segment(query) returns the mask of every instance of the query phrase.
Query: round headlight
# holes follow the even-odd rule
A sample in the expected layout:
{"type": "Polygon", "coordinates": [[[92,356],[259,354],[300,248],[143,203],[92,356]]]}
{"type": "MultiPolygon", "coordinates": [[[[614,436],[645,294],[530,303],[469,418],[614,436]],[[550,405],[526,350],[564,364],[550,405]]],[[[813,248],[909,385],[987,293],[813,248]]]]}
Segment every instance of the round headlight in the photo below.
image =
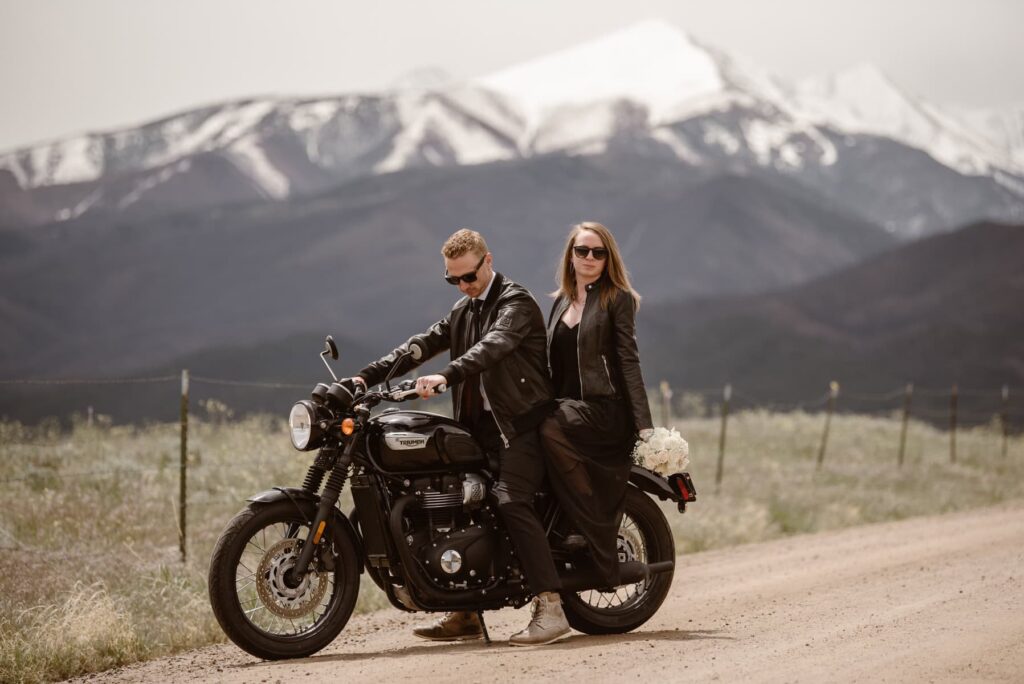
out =
{"type": "Polygon", "coordinates": [[[316,447],[315,442],[320,435],[320,431],[316,421],[316,414],[312,403],[308,401],[300,401],[292,407],[289,417],[289,424],[291,440],[294,447],[299,450],[307,450],[316,447]]]}

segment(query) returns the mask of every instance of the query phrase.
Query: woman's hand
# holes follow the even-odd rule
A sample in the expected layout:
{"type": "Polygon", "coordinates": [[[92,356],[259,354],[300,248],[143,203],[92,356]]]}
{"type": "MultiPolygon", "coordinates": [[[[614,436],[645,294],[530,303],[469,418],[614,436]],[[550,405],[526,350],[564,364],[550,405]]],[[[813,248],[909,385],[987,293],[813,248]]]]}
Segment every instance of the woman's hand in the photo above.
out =
{"type": "Polygon", "coordinates": [[[640,440],[646,443],[650,440],[654,433],[654,428],[646,428],[639,431],[639,436],[640,440]]]}

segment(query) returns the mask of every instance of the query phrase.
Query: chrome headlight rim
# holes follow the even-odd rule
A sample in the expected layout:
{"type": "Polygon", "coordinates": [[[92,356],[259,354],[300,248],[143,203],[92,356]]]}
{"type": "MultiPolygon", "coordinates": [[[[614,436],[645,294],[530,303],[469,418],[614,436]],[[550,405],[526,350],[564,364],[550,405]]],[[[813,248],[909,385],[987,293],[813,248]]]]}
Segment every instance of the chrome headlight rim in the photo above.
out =
{"type": "Polygon", "coordinates": [[[307,451],[317,448],[323,442],[324,434],[319,425],[316,407],[310,400],[302,400],[294,404],[289,414],[289,434],[293,447],[300,451],[307,451]]]}

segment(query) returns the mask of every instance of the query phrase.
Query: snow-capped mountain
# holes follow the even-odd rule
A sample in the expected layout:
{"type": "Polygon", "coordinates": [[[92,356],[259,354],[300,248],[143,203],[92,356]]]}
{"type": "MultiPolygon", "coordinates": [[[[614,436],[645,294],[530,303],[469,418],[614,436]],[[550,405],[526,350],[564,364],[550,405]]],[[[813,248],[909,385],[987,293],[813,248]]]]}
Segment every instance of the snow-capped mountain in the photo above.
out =
{"type": "Polygon", "coordinates": [[[950,117],[956,120],[965,128],[983,136],[1009,155],[1018,170],[1024,168],[1024,104],[999,110],[991,109],[944,107],[943,111],[950,117]]]}
{"type": "Polygon", "coordinates": [[[524,113],[533,128],[563,108],[577,109],[587,105],[609,101],[628,100],[645,108],[653,124],[673,119],[674,110],[681,102],[720,92],[725,85],[715,59],[686,34],[663,22],[643,22],[598,40],[565,49],[478,79],[478,83],[509,97],[524,113]]]}
{"type": "MultiPolygon", "coordinates": [[[[947,114],[935,106],[905,93],[873,65],[862,64],[822,79],[812,79],[798,83],[792,94],[795,109],[815,124],[848,133],[862,133],[888,137],[925,151],[942,163],[966,175],[991,175],[998,170],[1019,172],[1024,170],[1024,166],[998,138],[993,135],[993,130],[978,126],[971,126],[947,114]]],[[[1018,135],[1024,135],[1023,126],[1018,135]]]]}
{"type": "Polygon", "coordinates": [[[595,40],[466,82],[453,84],[446,75],[430,70],[411,75],[386,92],[312,99],[264,98],[196,109],[135,128],[73,137],[0,155],[0,223],[22,225],[66,220],[90,213],[149,212],[233,202],[281,199],[318,192],[356,178],[410,169],[487,163],[546,154],[603,154],[616,149],[665,156],[684,164],[736,172],[779,173],[794,177],[895,232],[909,236],[945,229],[975,218],[1021,219],[1024,215],[1024,112],[951,115],[902,91],[872,66],[857,67],[820,81],[788,84],[755,64],[700,42],[666,22],[646,21],[595,40]],[[902,177],[879,177],[875,164],[902,177]]]}

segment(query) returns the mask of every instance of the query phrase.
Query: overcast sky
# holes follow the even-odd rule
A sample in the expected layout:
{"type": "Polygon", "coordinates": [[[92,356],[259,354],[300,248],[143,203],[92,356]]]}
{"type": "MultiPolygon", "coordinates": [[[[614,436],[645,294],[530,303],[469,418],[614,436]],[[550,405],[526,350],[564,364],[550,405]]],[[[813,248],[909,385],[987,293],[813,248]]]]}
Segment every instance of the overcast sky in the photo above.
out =
{"type": "Polygon", "coordinates": [[[875,63],[906,91],[936,102],[986,107],[1024,104],[1024,3],[1020,0],[707,0],[501,0],[416,0],[375,3],[297,0],[0,0],[0,151],[74,133],[131,125],[198,105],[253,95],[314,95],[384,88],[406,73],[422,67],[439,67],[458,78],[472,77],[599,36],[639,20],[662,18],[706,42],[749,57],[787,79],[818,75],[863,62],[875,63]]]}

